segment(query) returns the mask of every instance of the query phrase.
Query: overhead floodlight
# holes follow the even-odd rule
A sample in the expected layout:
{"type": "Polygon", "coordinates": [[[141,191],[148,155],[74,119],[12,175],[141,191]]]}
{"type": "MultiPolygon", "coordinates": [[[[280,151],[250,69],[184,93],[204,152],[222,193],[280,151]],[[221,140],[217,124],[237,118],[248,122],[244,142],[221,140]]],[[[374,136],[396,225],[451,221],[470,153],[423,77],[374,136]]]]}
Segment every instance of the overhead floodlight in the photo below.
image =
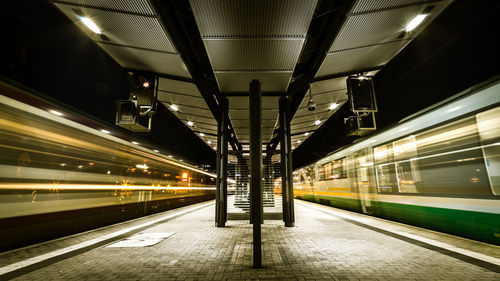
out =
{"type": "Polygon", "coordinates": [[[428,14],[420,14],[422,15],[418,15],[410,21],[406,28],[406,32],[412,31],[414,29],[423,22],[423,21],[427,15],[428,14]]]}
{"type": "Polygon", "coordinates": [[[55,115],[59,116],[63,116],[64,114],[58,111],[54,110],[49,110],[49,112],[55,115]]]}
{"type": "Polygon", "coordinates": [[[332,110],[338,107],[340,105],[336,103],[332,103],[329,107],[329,110],[332,110]]]}
{"type": "Polygon", "coordinates": [[[179,109],[177,105],[173,104],[171,104],[170,107],[173,111],[179,111],[179,109]]]}
{"type": "Polygon", "coordinates": [[[97,25],[89,18],[85,17],[80,17],[81,21],[91,30],[95,33],[97,34],[101,34],[101,31],[97,25]]]}
{"type": "Polygon", "coordinates": [[[137,164],[136,167],[142,169],[144,169],[145,170],[149,168],[146,164],[137,164]]]}
{"type": "Polygon", "coordinates": [[[190,126],[194,126],[194,123],[191,121],[187,121],[187,125],[190,126]]]}

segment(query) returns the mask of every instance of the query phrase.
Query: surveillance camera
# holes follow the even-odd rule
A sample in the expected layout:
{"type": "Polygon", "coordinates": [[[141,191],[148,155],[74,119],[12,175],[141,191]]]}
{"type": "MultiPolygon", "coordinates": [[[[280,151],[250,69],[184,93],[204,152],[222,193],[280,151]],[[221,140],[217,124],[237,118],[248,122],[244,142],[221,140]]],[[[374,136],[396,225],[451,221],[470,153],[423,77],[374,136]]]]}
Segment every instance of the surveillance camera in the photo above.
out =
{"type": "Polygon", "coordinates": [[[307,105],[308,110],[310,111],[314,111],[316,109],[316,105],[314,101],[311,99],[310,99],[307,105]]]}

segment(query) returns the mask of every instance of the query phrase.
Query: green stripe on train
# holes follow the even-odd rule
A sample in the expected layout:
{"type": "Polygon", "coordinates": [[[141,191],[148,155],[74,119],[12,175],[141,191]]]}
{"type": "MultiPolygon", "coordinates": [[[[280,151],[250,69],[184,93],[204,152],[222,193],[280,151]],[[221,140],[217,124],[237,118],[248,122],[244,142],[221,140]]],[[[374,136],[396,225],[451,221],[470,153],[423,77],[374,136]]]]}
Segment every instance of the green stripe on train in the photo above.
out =
{"type": "MultiPolygon", "coordinates": [[[[500,245],[500,214],[496,214],[432,207],[372,201],[373,209],[373,215],[384,218],[417,226],[468,238],[493,244],[500,245]]],[[[361,209],[360,200],[356,199],[334,197],[319,195],[302,195],[301,199],[318,203],[355,211],[360,212],[361,209]]]]}

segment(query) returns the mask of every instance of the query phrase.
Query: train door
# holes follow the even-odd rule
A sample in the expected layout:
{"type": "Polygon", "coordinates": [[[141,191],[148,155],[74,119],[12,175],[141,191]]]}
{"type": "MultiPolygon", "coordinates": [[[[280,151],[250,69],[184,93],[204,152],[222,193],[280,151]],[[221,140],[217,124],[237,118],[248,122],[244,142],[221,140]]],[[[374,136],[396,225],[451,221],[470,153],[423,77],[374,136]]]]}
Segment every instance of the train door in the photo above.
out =
{"type": "Polygon", "coordinates": [[[374,174],[373,167],[373,156],[369,148],[354,153],[354,159],[356,179],[362,211],[365,213],[369,214],[373,213],[373,203],[372,205],[373,197],[374,174]]]}

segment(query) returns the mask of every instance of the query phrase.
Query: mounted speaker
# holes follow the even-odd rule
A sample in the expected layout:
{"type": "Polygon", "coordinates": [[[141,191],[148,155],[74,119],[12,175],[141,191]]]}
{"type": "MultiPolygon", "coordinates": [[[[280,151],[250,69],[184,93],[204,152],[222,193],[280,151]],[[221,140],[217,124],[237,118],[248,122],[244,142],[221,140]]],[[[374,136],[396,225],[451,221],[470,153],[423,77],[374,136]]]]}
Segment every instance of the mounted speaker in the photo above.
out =
{"type": "Polygon", "coordinates": [[[372,76],[361,76],[349,76],[347,80],[347,85],[350,108],[354,113],[359,112],[378,112],[377,107],[374,88],[373,80],[372,76]]]}

